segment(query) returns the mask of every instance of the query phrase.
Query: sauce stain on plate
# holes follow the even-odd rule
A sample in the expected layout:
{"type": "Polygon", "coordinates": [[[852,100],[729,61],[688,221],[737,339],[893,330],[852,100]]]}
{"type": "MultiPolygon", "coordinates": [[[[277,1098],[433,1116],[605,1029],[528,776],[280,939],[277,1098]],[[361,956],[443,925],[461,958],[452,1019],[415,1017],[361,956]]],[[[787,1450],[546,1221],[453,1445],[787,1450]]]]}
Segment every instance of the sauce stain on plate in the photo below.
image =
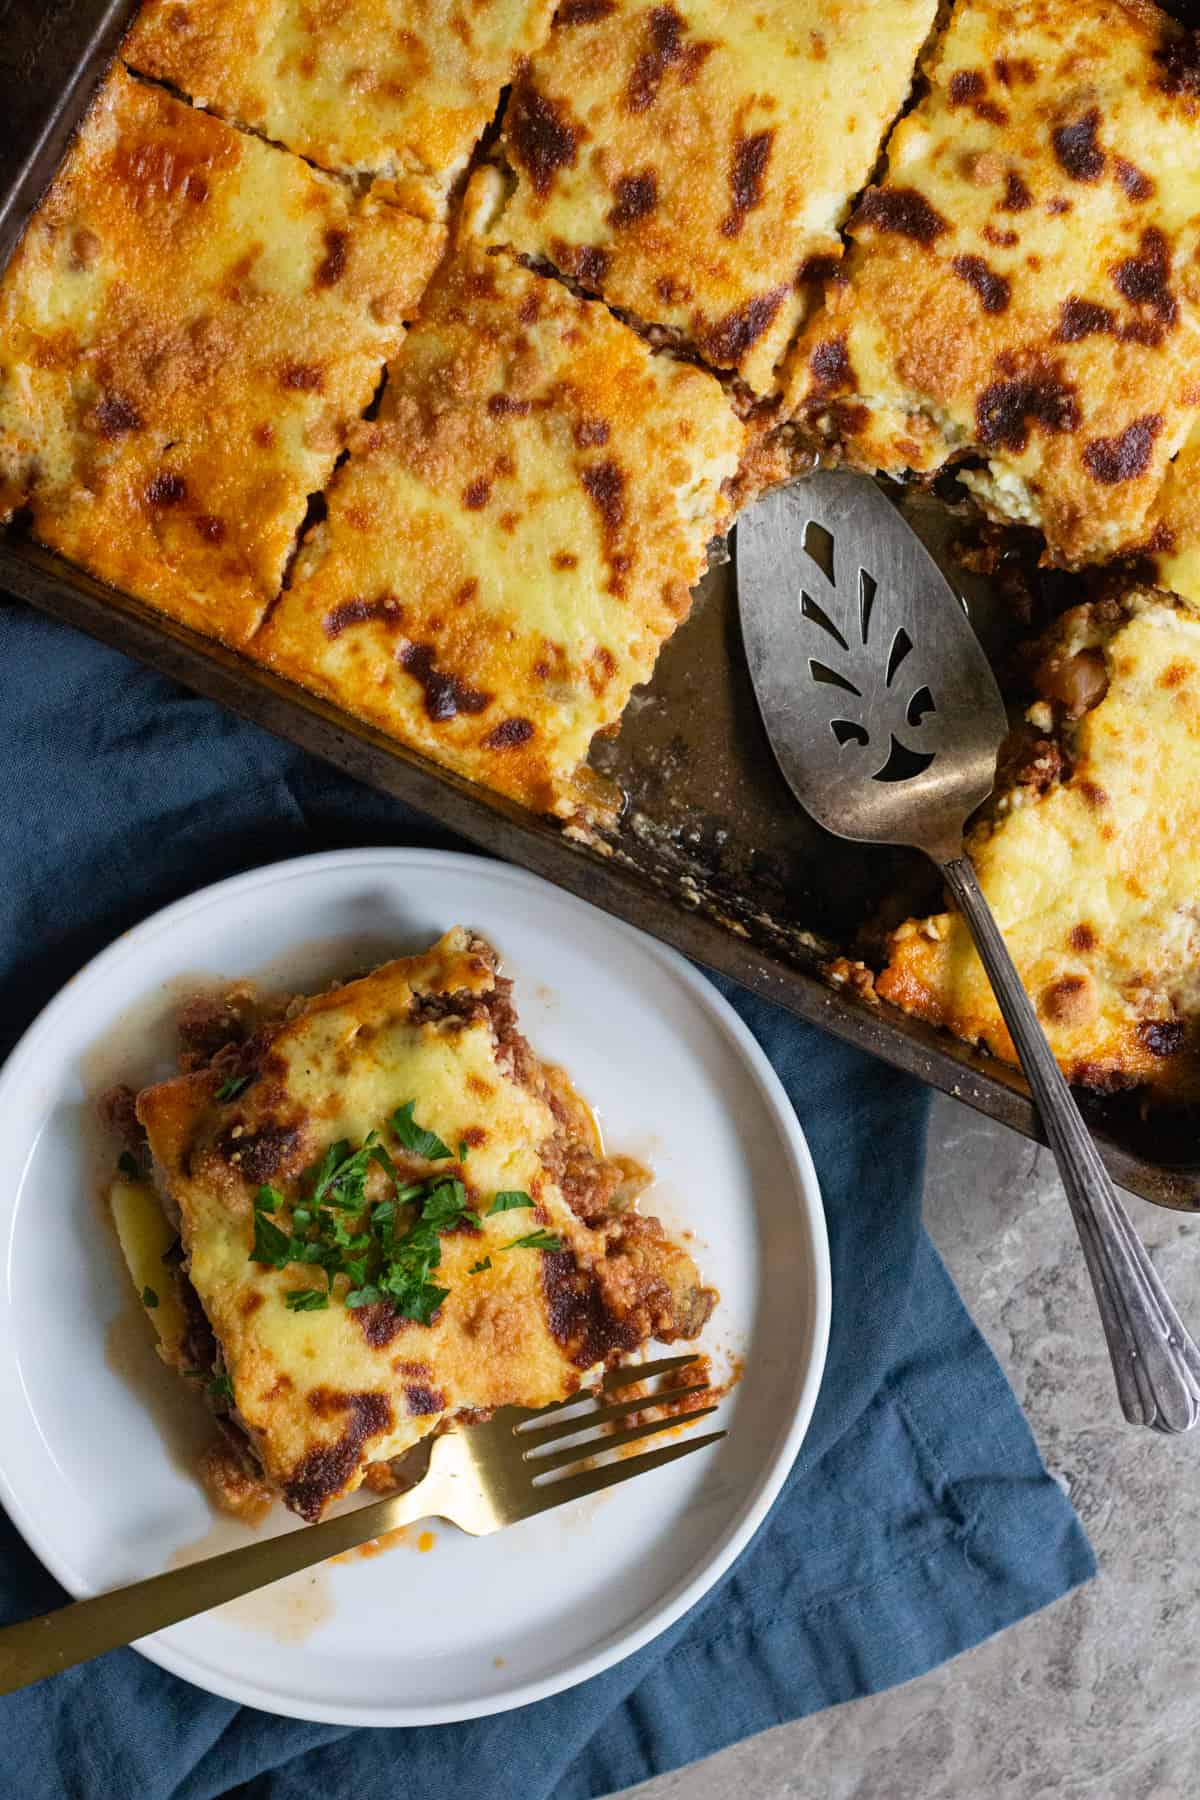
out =
{"type": "MultiPolygon", "coordinates": [[[[323,1565],[294,1574],[212,1610],[217,1614],[245,1629],[268,1635],[278,1644],[303,1644],[320,1625],[333,1616],[335,1608],[330,1577],[323,1565]]],[[[202,1537],[176,1550],[169,1559],[168,1568],[180,1568],[253,1542],[256,1536],[234,1521],[217,1519],[202,1537]]]]}

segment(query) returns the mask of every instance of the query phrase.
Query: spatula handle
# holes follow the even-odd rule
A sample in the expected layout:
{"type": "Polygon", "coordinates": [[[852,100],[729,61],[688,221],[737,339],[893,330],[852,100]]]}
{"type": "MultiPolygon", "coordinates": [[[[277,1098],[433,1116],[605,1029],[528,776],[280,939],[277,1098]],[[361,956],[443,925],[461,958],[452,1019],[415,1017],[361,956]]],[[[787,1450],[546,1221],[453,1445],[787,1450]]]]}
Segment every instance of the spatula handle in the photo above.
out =
{"type": "Polygon", "coordinates": [[[969,861],[961,856],[942,865],[947,884],[969,927],[1027,1079],[1064,1184],[1099,1307],[1125,1418],[1165,1433],[1188,1432],[1200,1418],[1200,1353],[1183,1325],[1133,1227],[1052,1052],[969,861]]]}

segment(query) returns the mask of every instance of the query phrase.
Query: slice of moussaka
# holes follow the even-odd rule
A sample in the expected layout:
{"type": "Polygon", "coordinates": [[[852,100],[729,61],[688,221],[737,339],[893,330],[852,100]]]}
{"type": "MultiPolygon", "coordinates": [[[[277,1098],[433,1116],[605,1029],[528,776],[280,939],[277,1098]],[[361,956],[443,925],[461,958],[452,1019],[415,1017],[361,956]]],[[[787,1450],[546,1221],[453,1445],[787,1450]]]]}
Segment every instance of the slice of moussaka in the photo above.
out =
{"type": "Polygon", "coordinates": [[[30,223],[0,285],[0,516],[27,510],[35,535],[103,580],[233,645],[249,635],[275,594],[311,494],[324,485],[350,429],[368,403],[442,247],[442,231],[376,200],[118,70],[103,87],[53,185],[30,223]]]}
{"type": "Polygon", "coordinates": [[[544,260],[612,304],[688,343],[708,363],[737,372],[755,393],[772,392],[778,363],[805,311],[813,274],[842,256],[840,232],[854,196],[871,175],[886,130],[908,96],[916,62],[937,10],[936,0],[764,0],[748,6],[701,0],[656,5],[643,0],[562,0],[548,44],[522,69],[506,109],[501,148],[516,188],[493,228],[497,239],[544,260]]]}
{"type": "Polygon", "coordinates": [[[1193,39],[1143,0],[960,0],[929,68],[929,91],[889,141],[886,177],[863,196],[848,229],[853,245],[798,349],[789,388],[796,418],[858,465],[899,475],[964,460],[963,482],[994,517],[1041,527],[1051,560],[1078,564],[1143,547],[1155,494],[1200,407],[1200,336],[1194,312],[1200,293],[1200,70],[1193,39]]]}
{"type": "Polygon", "coordinates": [[[437,275],[389,375],[379,415],[353,432],[350,457],[329,488],[327,517],[306,538],[287,589],[248,649],[250,654],[437,761],[537,809],[570,816],[578,803],[572,778],[597,731],[617,725],[634,684],[649,680],[659,648],[686,614],[711,541],[730,521],[727,485],[736,469],[744,433],[713,376],[656,353],[604,308],[466,238],[437,275]]]}
{"type": "MultiPolygon", "coordinates": [[[[1040,696],[1008,754],[997,806],[967,841],[971,860],[1053,1049],[1068,1078],[1101,1091],[1144,1085],[1178,1102],[1200,1099],[1200,616],[1184,606],[1141,592],[1072,609],[1039,647],[1035,679],[1040,696]]],[[[879,995],[1013,1062],[1013,1047],[963,921],[954,913],[903,924],[891,939],[889,962],[875,984],[879,995]]]]}
{"type": "Polygon", "coordinates": [[[430,949],[315,997],[257,1016],[245,990],[210,1010],[183,1058],[188,1072],[141,1091],[135,1104],[170,1227],[145,1234],[136,1221],[136,1180],[114,1190],[114,1211],[136,1285],[160,1329],[163,1357],[208,1389],[226,1434],[205,1471],[223,1505],[253,1517],[266,1490],[309,1521],[362,1483],[386,1488],[396,1460],[436,1428],[508,1405],[536,1407],[568,1396],[593,1372],[656,1338],[667,1342],[699,1334],[716,1300],[689,1256],[631,1204],[642,1171],[602,1154],[590,1115],[559,1070],[542,1065],[517,1027],[510,991],[488,944],[455,928],[430,949]]]}
{"type": "Polygon", "coordinates": [[[121,51],[132,68],[164,81],[229,119],[246,124],[326,169],[388,177],[400,183],[406,201],[424,197],[439,209],[524,58],[537,49],[548,30],[555,0],[343,0],[333,7],[288,0],[148,0],[121,51]]]}

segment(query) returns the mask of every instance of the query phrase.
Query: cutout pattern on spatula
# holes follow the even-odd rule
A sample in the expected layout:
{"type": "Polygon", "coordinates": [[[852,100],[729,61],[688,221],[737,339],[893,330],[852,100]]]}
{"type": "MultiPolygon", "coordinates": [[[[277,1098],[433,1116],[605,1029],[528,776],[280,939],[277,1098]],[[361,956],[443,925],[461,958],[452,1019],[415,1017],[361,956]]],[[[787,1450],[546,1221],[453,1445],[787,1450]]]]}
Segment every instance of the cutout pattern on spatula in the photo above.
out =
{"type": "MultiPolygon", "coordinates": [[[[878,605],[879,583],[869,570],[849,564],[843,570],[832,534],[811,518],[804,531],[805,562],[800,574],[799,611],[808,635],[808,670],[813,684],[847,697],[827,721],[839,747],[870,753],[877,765],[871,772],[875,781],[905,781],[928,770],[938,752],[921,746],[921,726],[937,707],[929,680],[914,676],[913,641],[905,625],[886,617],[886,604],[878,605]]],[[[832,694],[815,703],[829,710],[832,694]]]]}

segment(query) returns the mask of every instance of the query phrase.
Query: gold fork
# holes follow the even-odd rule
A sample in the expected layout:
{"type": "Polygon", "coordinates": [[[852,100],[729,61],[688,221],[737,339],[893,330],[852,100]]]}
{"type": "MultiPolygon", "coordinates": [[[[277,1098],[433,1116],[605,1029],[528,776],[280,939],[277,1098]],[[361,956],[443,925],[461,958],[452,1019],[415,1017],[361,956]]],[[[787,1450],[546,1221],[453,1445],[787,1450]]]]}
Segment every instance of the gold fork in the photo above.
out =
{"type": "MultiPolygon", "coordinates": [[[[293,1574],[420,1518],[439,1517],[478,1537],[619,1484],[709,1446],[727,1435],[720,1430],[567,1475],[558,1471],[712,1414],[715,1403],[594,1437],[578,1436],[639,1412],[697,1397],[708,1391],[706,1381],[695,1385],[574,1410],[591,1397],[585,1392],[537,1411],[506,1407],[485,1423],[447,1432],[433,1439],[427,1471],[416,1487],[318,1524],[269,1538],[0,1629],[0,1694],[11,1692],[293,1574]]],[[[687,1368],[698,1360],[692,1354],[618,1368],[607,1375],[602,1386],[608,1391],[687,1368]]]]}

